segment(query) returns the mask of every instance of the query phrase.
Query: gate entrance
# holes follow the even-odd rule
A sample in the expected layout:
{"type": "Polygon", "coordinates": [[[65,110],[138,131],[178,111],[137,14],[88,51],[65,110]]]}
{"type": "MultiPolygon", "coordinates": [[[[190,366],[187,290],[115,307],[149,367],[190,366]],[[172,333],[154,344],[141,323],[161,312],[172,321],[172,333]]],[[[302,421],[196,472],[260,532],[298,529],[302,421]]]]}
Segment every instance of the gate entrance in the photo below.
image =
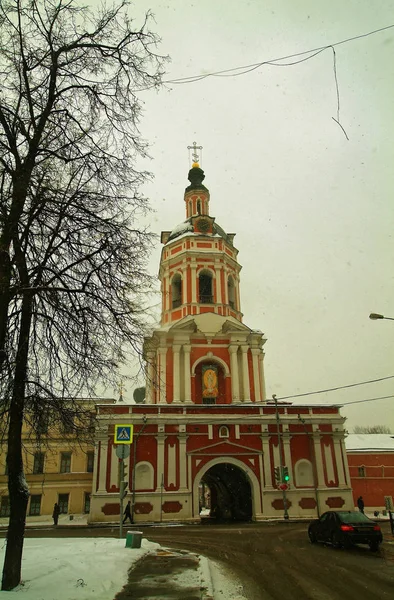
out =
{"type": "Polygon", "coordinates": [[[221,463],[213,466],[205,472],[201,480],[204,489],[209,488],[209,492],[205,491],[205,498],[209,497],[210,510],[209,513],[210,517],[219,520],[250,521],[253,515],[251,486],[248,478],[245,472],[240,468],[230,463],[221,463]]]}

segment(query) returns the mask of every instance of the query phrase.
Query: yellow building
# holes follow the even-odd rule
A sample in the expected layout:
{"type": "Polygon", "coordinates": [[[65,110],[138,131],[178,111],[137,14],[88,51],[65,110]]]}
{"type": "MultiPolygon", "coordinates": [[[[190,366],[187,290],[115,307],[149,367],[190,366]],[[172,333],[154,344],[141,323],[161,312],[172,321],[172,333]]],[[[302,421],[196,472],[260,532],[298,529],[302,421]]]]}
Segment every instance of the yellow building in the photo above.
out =
{"type": "MultiPolygon", "coordinates": [[[[82,399],[77,401],[82,404],[84,412],[91,409],[92,421],[92,442],[80,442],[76,439],[72,422],[61,428],[47,428],[44,422],[41,431],[41,442],[34,436],[27,425],[23,430],[23,454],[25,475],[30,494],[27,510],[27,516],[51,515],[55,502],[59,503],[61,514],[76,514],[89,513],[93,476],[94,454],[95,448],[93,443],[96,410],[95,403],[106,404],[113,404],[115,400],[102,400],[82,399]]],[[[0,447],[0,517],[9,517],[8,476],[6,462],[7,442],[5,439],[0,447]]]]}

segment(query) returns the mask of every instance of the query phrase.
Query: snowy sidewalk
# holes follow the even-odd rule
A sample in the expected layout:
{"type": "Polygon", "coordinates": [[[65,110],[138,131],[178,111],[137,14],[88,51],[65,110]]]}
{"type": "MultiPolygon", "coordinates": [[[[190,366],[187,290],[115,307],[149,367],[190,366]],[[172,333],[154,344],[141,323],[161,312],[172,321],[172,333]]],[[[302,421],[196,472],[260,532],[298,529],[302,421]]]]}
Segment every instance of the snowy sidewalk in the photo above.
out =
{"type": "MultiPolygon", "coordinates": [[[[127,598],[153,600],[247,600],[242,593],[242,584],[220,565],[191,552],[166,550],[156,543],[143,539],[141,549],[125,548],[125,539],[101,538],[25,538],[22,566],[22,584],[11,593],[14,600],[115,600],[123,600],[127,598]]],[[[9,600],[10,592],[0,592],[0,600],[9,600]]],[[[5,539],[0,552],[0,563],[4,563],[5,539]]]]}

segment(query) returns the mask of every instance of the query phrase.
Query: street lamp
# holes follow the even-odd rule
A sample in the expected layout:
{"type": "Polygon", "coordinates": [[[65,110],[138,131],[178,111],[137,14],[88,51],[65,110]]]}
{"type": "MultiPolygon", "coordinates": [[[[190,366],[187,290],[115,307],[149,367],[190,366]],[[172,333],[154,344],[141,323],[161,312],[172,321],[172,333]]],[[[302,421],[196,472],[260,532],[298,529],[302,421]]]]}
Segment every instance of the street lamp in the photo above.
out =
{"type": "Polygon", "coordinates": [[[394,320],[394,318],[388,317],[383,316],[385,315],[375,313],[371,313],[369,316],[370,319],[373,320],[378,320],[382,319],[389,320],[394,320]]]}

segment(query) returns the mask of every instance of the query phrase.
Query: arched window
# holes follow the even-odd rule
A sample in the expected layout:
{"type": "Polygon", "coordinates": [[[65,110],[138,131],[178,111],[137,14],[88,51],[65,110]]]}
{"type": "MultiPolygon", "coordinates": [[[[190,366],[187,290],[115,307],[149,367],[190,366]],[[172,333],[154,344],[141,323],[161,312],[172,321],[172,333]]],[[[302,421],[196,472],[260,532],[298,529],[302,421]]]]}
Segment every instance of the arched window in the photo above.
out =
{"type": "Polygon", "coordinates": [[[199,303],[213,303],[213,295],[212,274],[208,271],[202,270],[199,275],[199,303]]]}
{"type": "Polygon", "coordinates": [[[199,200],[197,200],[197,212],[200,216],[201,212],[201,201],[199,200]]]}
{"type": "Polygon", "coordinates": [[[228,302],[231,308],[235,309],[235,287],[234,280],[232,276],[228,276],[228,302]]]}
{"type": "Polygon", "coordinates": [[[229,438],[229,428],[226,426],[221,426],[219,429],[219,438],[229,438]]]}
{"type": "Polygon", "coordinates": [[[172,308],[175,308],[180,306],[182,302],[182,279],[181,275],[178,273],[174,275],[171,284],[172,304],[172,308]]]}
{"type": "Polygon", "coordinates": [[[296,463],[295,468],[295,481],[297,487],[312,487],[314,484],[313,472],[312,465],[310,461],[305,459],[301,459],[296,463]]]}
{"type": "Polygon", "coordinates": [[[152,464],[145,461],[143,461],[136,464],[135,485],[135,490],[150,490],[154,488],[154,470],[152,464]]]}

